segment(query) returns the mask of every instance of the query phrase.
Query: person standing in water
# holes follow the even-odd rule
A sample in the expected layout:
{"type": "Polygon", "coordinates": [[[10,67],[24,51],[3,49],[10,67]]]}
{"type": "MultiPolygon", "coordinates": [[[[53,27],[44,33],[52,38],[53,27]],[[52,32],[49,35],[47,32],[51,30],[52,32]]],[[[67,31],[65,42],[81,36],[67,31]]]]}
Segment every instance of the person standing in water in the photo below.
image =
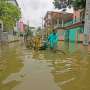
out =
{"type": "Polygon", "coordinates": [[[57,30],[54,29],[52,33],[48,36],[48,40],[50,47],[50,49],[56,50],[58,46],[59,36],[58,35],[57,30]]]}

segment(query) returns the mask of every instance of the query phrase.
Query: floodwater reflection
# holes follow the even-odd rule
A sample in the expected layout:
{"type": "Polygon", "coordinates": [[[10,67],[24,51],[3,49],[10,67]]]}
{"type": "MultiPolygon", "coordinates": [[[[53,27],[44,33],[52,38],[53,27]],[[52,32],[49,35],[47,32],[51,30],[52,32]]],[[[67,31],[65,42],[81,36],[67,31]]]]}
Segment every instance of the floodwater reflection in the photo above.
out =
{"type": "Polygon", "coordinates": [[[19,72],[21,67],[23,67],[23,64],[21,64],[21,60],[19,55],[20,51],[17,49],[20,47],[18,47],[13,44],[9,45],[11,46],[8,45],[4,46],[0,46],[0,90],[11,90],[11,88],[15,86],[18,82],[17,81],[13,81],[9,82],[8,81],[5,83],[2,81],[5,79],[12,73],[19,72]]]}
{"type": "Polygon", "coordinates": [[[77,50],[71,50],[76,48],[71,44],[70,45],[70,49],[66,47],[62,49],[65,50],[65,54],[64,54],[61,52],[56,52],[56,53],[49,50],[41,51],[35,51],[27,49],[23,46],[22,46],[18,43],[15,44],[11,44],[7,47],[5,47],[2,49],[0,49],[0,90],[89,90],[90,88],[90,84],[89,86],[90,80],[90,59],[90,54],[89,47],[85,47],[81,45],[80,45],[75,49],[77,50]],[[72,45],[72,49],[71,47],[72,45]]]}

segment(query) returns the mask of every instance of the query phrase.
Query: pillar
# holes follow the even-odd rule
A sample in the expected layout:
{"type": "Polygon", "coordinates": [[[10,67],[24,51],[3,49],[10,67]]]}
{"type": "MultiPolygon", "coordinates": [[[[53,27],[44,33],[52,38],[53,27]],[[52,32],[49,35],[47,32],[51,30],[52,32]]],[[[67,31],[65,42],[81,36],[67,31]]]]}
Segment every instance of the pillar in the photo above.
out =
{"type": "Polygon", "coordinates": [[[85,45],[89,45],[89,39],[90,27],[90,0],[86,0],[86,6],[85,19],[84,32],[84,37],[83,44],[85,45]]]}

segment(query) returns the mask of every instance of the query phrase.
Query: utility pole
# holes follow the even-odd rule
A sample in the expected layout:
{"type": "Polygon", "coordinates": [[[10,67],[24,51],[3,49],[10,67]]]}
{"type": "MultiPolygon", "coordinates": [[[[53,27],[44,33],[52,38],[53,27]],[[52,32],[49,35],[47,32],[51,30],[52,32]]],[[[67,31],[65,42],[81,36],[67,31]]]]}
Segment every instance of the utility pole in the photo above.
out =
{"type": "Polygon", "coordinates": [[[41,17],[42,21],[42,28],[41,28],[42,40],[44,37],[44,19],[45,18],[41,17]]]}
{"type": "Polygon", "coordinates": [[[84,32],[84,39],[83,44],[85,45],[89,45],[89,41],[90,29],[90,0],[86,0],[86,6],[85,19],[84,32]]]}

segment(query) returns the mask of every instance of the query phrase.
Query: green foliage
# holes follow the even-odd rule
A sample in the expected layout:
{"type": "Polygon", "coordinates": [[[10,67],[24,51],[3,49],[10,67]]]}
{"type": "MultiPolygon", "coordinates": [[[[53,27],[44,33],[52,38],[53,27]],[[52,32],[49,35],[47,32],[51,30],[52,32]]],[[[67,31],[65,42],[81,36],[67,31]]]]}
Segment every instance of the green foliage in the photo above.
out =
{"type": "Polygon", "coordinates": [[[60,0],[54,0],[53,5],[54,3],[55,8],[61,9],[61,7],[59,1],[60,0]]]}
{"type": "Polygon", "coordinates": [[[86,0],[67,0],[69,1],[65,0],[54,0],[53,5],[54,3],[55,8],[61,9],[66,7],[70,6],[70,5],[74,7],[74,9],[78,9],[76,10],[81,9],[85,8],[85,4],[86,0]],[[64,4],[61,3],[64,2],[64,4]],[[62,7],[62,5],[63,5],[63,6],[62,7]]]}
{"type": "MultiPolygon", "coordinates": [[[[55,8],[61,9],[65,8],[69,7],[70,9],[71,5],[74,9],[75,10],[83,9],[82,10],[81,15],[82,21],[85,17],[85,10],[86,4],[86,0],[67,0],[69,1],[65,0],[54,0],[53,5],[54,3],[55,8]],[[63,1],[64,4],[62,4],[63,1]]],[[[63,9],[65,10],[67,9],[63,9]]]]}
{"type": "Polygon", "coordinates": [[[72,4],[74,8],[74,9],[78,10],[79,9],[85,9],[86,3],[85,5],[86,1],[87,0],[75,0],[72,4]]]}
{"type": "Polygon", "coordinates": [[[7,31],[13,30],[13,26],[14,27],[16,23],[19,19],[21,15],[20,9],[16,6],[10,3],[6,2],[6,0],[0,0],[0,18],[3,22],[4,24],[4,30],[7,31]]]}

